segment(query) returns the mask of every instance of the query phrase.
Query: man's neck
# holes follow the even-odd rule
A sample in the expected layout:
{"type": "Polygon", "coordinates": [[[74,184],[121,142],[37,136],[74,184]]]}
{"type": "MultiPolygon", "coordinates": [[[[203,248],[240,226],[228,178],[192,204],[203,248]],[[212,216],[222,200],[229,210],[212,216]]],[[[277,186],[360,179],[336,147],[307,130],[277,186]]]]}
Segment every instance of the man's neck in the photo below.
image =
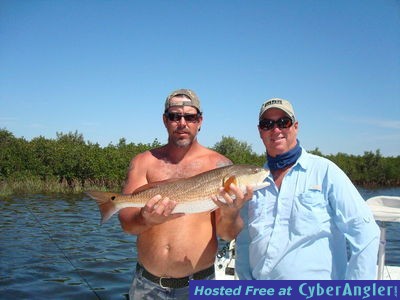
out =
{"type": "Polygon", "coordinates": [[[175,145],[171,143],[167,144],[166,151],[166,157],[169,162],[173,164],[178,164],[183,160],[188,157],[190,157],[190,154],[196,150],[199,146],[198,142],[195,140],[189,145],[184,147],[180,147],[175,145]]]}

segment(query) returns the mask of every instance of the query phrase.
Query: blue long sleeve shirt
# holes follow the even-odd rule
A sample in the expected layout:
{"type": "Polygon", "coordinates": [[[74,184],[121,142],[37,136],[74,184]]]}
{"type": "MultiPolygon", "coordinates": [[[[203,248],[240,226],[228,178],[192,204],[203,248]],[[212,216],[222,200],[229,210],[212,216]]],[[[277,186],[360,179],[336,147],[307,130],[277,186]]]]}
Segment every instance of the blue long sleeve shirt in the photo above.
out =
{"type": "Polygon", "coordinates": [[[253,197],[240,212],[245,225],[243,229],[236,239],[236,272],[239,279],[282,280],[335,280],[376,279],[376,266],[380,232],[371,211],[360,194],[343,171],[332,162],[324,158],[310,154],[303,149],[300,158],[284,177],[279,191],[271,175],[266,179],[270,182],[269,186],[256,192],[253,197]],[[349,246],[349,253],[347,253],[346,240],[349,246]]]}

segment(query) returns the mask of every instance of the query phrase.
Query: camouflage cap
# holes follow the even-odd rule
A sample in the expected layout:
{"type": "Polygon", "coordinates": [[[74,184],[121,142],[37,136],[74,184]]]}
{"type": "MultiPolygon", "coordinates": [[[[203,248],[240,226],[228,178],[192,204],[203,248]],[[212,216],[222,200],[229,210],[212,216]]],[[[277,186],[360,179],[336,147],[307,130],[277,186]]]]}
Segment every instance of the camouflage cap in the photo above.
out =
{"type": "Polygon", "coordinates": [[[169,107],[174,106],[190,106],[195,107],[198,111],[199,113],[203,112],[201,110],[200,101],[198,97],[195,93],[195,92],[189,89],[180,89],[175,91],[174,90],[171,94],[170,93],[166,99],[165,104],[165,111],[167,111],[169,107]],[[184,95],[189,99],[182,99],[182,101],[175,101],[172,103],[170,103],[171,98],[182,95],[184,95]]]}
{"type": "Polygon", "coordinates": [[[277,98],[273,98],[265,101],[262,105],[259,114],[259,118],[260,120],[262,116],[268,109],[272,108],[276,108],[281,110],[285,112],[292,120],[294,123],[296,120],[295,115],[293,107],[289,101],[284,99],[277,98]]]}

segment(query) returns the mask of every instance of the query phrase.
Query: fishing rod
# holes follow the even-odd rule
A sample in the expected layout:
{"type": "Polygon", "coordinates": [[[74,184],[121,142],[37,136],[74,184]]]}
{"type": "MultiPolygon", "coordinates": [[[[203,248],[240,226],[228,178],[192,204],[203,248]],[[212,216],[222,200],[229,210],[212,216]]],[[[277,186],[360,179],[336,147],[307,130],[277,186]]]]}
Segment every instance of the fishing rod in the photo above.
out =
{"type": "Polygon", "coordinates": [[[86,279],[83,277],[78,269],[69,258],[64,251],[57,243],[51,234],[40,221],[33,211],[32,211],[26,206],[25,206],[27,210],[33,217],[39,225],[40,226],[42,230],[49,238],[49,239],[57,248],[62,254],[65,260],[71,265],[74,270],[91,291],[92,292],[93,292],[97,299],[101,300],[101,298],[86,279]]]}

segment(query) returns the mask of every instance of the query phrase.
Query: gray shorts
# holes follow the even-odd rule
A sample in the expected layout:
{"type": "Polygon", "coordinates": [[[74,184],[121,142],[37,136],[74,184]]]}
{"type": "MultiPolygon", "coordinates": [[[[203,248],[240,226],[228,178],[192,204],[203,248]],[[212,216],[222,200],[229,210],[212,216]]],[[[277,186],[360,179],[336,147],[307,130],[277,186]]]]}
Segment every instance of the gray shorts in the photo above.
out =
{"type": "MultiPolygon", "coordinates": [[[[143,269],[136,269],[135,276],[133,282],[129,291],[129,300],[147,300],[160,299],[171,300],[176,299],[189,300],[189,286],[184,287],[180,288],[174,288],[162,287],[158,284],[149,280],[142,276],[143,269]]],[[[215,274],[213,274],[201,280],[211,280],[215,279],[215,274]]]]}

